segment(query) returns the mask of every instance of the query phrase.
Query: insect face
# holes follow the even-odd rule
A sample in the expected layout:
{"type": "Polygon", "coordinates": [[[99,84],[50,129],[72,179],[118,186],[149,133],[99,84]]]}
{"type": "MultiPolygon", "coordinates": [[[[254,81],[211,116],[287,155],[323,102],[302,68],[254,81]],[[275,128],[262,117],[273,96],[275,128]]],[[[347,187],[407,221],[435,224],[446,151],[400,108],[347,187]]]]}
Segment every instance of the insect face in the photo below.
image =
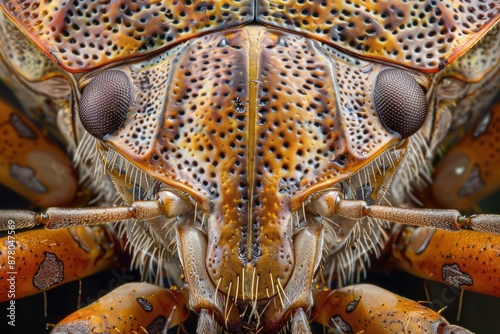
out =
{"type": "MultiPolygon", "coordinates": [[[[381,228],[377,222],[367,227],[347,219],[339,219],[334,228],[314,210],[305,210],[305,205],[331,187],[344,188],[346,198],[361,198],[373,201],[383,196],[382,183],[392,175],[394,167],[405,153],[408,137],[421,127],[427,113],[425,95],[417,80],[425,82],[425,75],[410,74],[376,63],[356,59],[308,38],[256,26],[200,36],[159,56],[85,75],[80,114],[84,128],[99,141],[97,151],[109,173],[129,201],[155,199],[162,190],[176,194],[185,201],[182,221],[197,229],[179,228],[177,235],[179,255],[187,276],[204,276],[207,286],[199,287],[199,280],[187,281],[191,289],[201,296],[190,305],[196,309],[207,303],[219,320],[239,326],[240,313],[249,302],[256,305],[248,322],[259,327],[257,315],[267,308],[265,322],[270,328],[280,328],[290,312],[310,306],[310,284],[300,291],[294,289],[304,281],[311,282],[321,259],[323,234],[327,233],[328,247],[334,253],[344,253],[362,231],[372,235],[362,248],[365,252],[377,245],[381,228]],[[228,317],[222,302],[228,298],[237,302],[241,309],[228,317]],[[126,175],[129,168],[136,170],[136,178],[150,180],[142,186],[126,175]],[[213,291],[213,295],[203,295],[202,289],[213,291]],[[369,165],[372,171],[360,173],[369,165]],[[265,306],[273,299],[273,306],[265,306]],[[289,302],[281,301],[286,295],[289,302]]],[[[150,237],[169,245],[176,233],[164,233],[169,217],[161,217],[151,224],[150,237]]]]}
{"type": "MultiPolygon", "coordinates": [[[[118,296],[133,300],[118,312],[113,293],[90,312],[105,309],[103,318],[86,322],[90,332],[97,322],[121,332],[162,331],[170,325],[166,316],[148,313],[144,321],[121,322],[123,315],[149,311],[159,304],[147,301],[159,291],[166,297],[171,318],[180,323],[185,317],[185,305],[199,314],[198,332],[214,331],[275,333],[288,328],[295,334],[310,331],[306,313],[315,307],[316,320],[343,332],[370,332],[366,310],[394,298],[370,287],[321,294],[321,286],[338,278],[342,285],[363,271],[371,253],[378,255],[383,244],[395,240],[401,257],[420,269],[427,258],[410,252],[414,228],[393,229],[389,222],[451,230],[470,229],[500,235],[500,217],[492,215],[463,216],[454,209],[417,209],[409,191],[420,174],[428,175],[428,164],[447,135],[467,123],[493,98],[499,88],[498,5],[494,0],[474,4],[442,1],[397,2],[241,0],[131,2],[118,0],[112,2],[80,1],[70,2],[0,1],[0,72],[2,79],[11,83],[30,117],[49,119],[51,133],[65,144],[77,168],[71,188],[47,182],[50,192],[71,194],[71,203],[58,203],[44,213],[8,210],[0,211],[0,230],[41,225],[48,229],[69,228],[61,237],[50,231],[46,233],[85,252],[74,232],[81,226],[120,222],[118,232],[133,252],[133,265],[160,284],[164,277],[183,289],[178,293],[129,285],[119,290],[118,296]],[[327,295],[342,297],[343,308],[327,295]]],[[[15,186],[27,186],[19,171],[31,170],[30,180],[46,181],[45,168],[11,154],[3,161],[2,174],[11,165],[17,174],[6,174],[15,186]],[[18,168],[20,160],[30,166],[18,168]]],[[[443,263],[447,281],[467,289],[491,278],[487,274],[463,270],[463,263],[443,263]]],[[[35,292],[81,276],[77,270],[70,278],[60,268],[78,268],[58,250],[48,260],[58,266],[61,279],[52,285],[27,286],[35,292]]],[[[1,124],[26,154],[42,150],[26,144],[43,140],[19,136],[19,123],[9,117],[1,124]]],[[[404,302],[395,318],[385,330],[405,332],[407,322],[419,328],[421,321],[406,318],[406,310],[423,306],[404,302]]],[[[116,235],[103,226],[93,226],[88,233],[103,233],[110,238],[90,248],[108,249],[112,260],[116,235]]],[[[46,248],[34,246],[38,251],[25,266],[35,273],[46,248]]],[[[436,322],[426,327],[429,331],[453,329],[434,311],[436,322]]],[[[439,257],[440,262],[469,253],[454,248],[452,256],[439,257]]],[[[0,141],[0,148],[12,151],[11,140],[0,141]]],[[[31,194],[42,187],[27,187],[34,203],[39,198],[31,194]]],[[[482,254],[492,262],[499,257],[482,254]]],[[[450,231],[442,237],[454,241],[450,231]]],[[[93,268],[84,266],[86,276],[93,268]]]]}

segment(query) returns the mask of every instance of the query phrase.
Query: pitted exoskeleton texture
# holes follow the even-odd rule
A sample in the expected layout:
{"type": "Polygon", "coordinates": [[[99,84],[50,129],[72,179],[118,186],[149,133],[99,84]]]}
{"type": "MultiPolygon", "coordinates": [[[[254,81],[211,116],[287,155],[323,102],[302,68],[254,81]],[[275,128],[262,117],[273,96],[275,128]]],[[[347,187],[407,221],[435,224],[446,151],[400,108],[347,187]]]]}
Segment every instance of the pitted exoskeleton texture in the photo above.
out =
{"type": "Polygon", "coordinates": [[[115,61],[146,54],[186,40],[205,32],[240,25],[253,19],[253,1],[247,0],[234,1],[230,0],[218,1],[189,1],[185,0],[169,1],[143,1],[139,2],[125,0],[109,2],[105,1],[26,1],[1,1],[0,5],[6,12],[47,56],[70,72],[82,72],[115,61]]]}
{"type": "MultiPolygon", "coordinates": [[[[279,175],[279,192],[293,197],[300,197],[312,186],[340,177],[354,165],[366,160],[393,137],[382,125],[378,119],[371,95],[373,90],[372,83],[381,67],[373,64],[354,59],[331,48],[303,37],[271,30],[262,33],[259,72],[258,129],[256,165],[263,169],[260,175],[279,175]]],[[[258,169],[256,173],[258,180],[259,174],[258,169]]]]}
{"type": "Polygon", "coordinates": [[[259,0],[254,13],[254,0],[196,1],[183,0],[135,2],[126,0],[107,2],[69,1],[3,0],[0,5],[13,20],[46,55],[70,72],[81,72],[116,61],[145,55],[208,32],[252,22],[255,16],[260,23],[307,34],[317,39],[361,56],[387,61],[430,72],[435,72],[453,61],[463,53],[490,29],[500,15],[500,4],[497,0],[477,1],[346,1],[259,0]]]}
{"type": "Polygon", "coordinates": [[[484,116],[478,110],[484,110],[496,98],[500,83],[500,50],[498,46],[500,42],[500,24],[490,30],[485,36],[466,53],[434,77],[433,82],[428,99],[429,103],[429,109],[432,115],[431,121],[426,125],[433,128],[427,131],[432,131],[430,143],[431,150],[441,143],[447,134],[458,129],[468,123],[474,123],[484,116]]]}
{"type": "Polygon", "coordinates": [[[257,21],[285,29],[307,34],[317,39],[361,56],[379,59],[430,72],[434,72],[452,62],[491,27],[500,14],[500,4],[497,0],[479,1],[433,1],[429,0],[417,1],[324,1],[280,0],[274,1],[258,0],[257,21]]]}
{"type": "Polygon", "coordinates": [[[126,120],[121,130],[105,138],[106,143],[142,170],[166,184],[192,197],[207,216],[206,223],[208,242],[206,266],[213,283],[223,292],[242,298],[267,298],[276,293],[278,282],[286,282],[294,267],[293,228],[299,227],[300,221],[292,222],[292,217],[309,195],[353,175],[390,147],[400,141],[399,136],[385,129],[377,116],[372,97],[374,79],[386,66],[357,60],[305,37],[262,27],[253,26],[211,34],[193,39],[166,54],[117,68],[132,77],[134,98],[126,120]],[[259,296],[255,296],[251,280],[254,275],[259,275],[259,296]],[[235,292],[236,285],[244,288],[235,292]]]}
{"type": "Polygon", "coordinates": [[[453,77],[460,80],[470,82],[480,82],[489,76],[493,71],[499,67],[500,61],[498,46],[500,42],[500,25],[496,25],[468,52],[463,55],[451,65],[438,74],[442,77],[453,77]]]}
{"type": "Polygon", "coordinates": [[[16,72],[24,78],[29,81],[43,80],[55,72],[59,72],[62,70],[49,59],[17,28],[13,22],[6,18],[4,13],[0,12],[0,52],[7,58],[11,65],[15,68],[16,72]]]}

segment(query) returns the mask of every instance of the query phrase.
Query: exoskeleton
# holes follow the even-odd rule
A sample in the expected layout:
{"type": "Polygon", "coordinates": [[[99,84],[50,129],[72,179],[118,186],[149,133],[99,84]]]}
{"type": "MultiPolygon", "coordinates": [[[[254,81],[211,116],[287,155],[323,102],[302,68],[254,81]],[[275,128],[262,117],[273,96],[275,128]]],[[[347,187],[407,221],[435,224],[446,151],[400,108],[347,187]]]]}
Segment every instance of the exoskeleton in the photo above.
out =
{"type": "Polygon", "coordinates": [[[0,117],[0,170],[3,183],[31,200],[40,211],[1,210],[0,228],[7,233],[1,246],[0,300],[8,301],[42,291],[113,266],[123,247],[132,253],[132,264],[160,287],[146,283],[125,285],[65,319],[52,329],[54,333],[118,332],[161,333],[185,320],[189,309],[199,314],[198,332],[265,333],[308,333],[311,319],[339,333],[469,333],[449,323],[439,313],[374,286],[356,285],[333,290],[331,286],[351,283],[383,250],[391,253],[393,263],[421,277],[441,281],[455,287],[500,297],[500,215],[463,215],[498,188],[498,106],[494,106],[500,82],[500,3],[496,0],[474,1],[185,0],[167,1],[0,1],[0,76],[10,90],[2,93],[0,117]],[[458,142],[432,174],[433,156],[458,142]],[[47,228],[20,233],[16,230],[40,225],[47,228]],[[7,99],[13,92],[21,106],[7,99]],[[176,285],[176,289],[162,289],[161,284],[176,285]]]}

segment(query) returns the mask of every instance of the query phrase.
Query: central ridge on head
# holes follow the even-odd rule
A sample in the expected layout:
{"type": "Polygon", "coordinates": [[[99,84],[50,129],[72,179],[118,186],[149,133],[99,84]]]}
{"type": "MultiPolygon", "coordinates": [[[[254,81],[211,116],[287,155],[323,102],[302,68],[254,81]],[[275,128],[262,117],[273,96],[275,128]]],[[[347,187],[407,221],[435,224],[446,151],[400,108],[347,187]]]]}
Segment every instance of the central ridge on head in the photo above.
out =
{"type": "MultiPolygon", "coordinates": [[[[391,146],[400,141],[402,136],[393,129],[386,129],[378,117],[377,106],[372,97],[377,76],[388,66],[354,60],[332,48],[305,37],[259,26],[251,26],[218,32],[192,39],[168,52],[134,65],[126,65],[113,70],[126,72],[133,84],[132,93],[135,98],[120,128],[113,133],[100,132],[103,141],[142,170],[173,188],[190,195],[199,205],[204,215],[207,241],[205,265],[209,278],[218,291],[240,300],[264,300],[275,296],[288,282],[296,265],[297,256],[293,241],[297,231],[308,224],[305,216],[297,213],[308,196],[351,176],[391,146]],[[149,89],[154,80],[156,89],[149,89]]],[[[379,92],[377,103],[388,113],[393,109],[379,92]]],[[[412,80],[410,75],[402,77],[405,81],[412,80]]]]}

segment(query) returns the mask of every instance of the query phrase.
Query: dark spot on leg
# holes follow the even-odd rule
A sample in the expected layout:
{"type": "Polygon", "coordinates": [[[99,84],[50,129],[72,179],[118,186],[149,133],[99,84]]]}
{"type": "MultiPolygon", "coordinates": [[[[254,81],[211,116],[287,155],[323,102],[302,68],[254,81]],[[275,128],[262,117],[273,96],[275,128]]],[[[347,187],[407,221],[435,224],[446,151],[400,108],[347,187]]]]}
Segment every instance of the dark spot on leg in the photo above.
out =
{"type": "Polygon", "coordinates": [[[137,302],[139,303],[141,307],[144,311],[149,312],[153,310],[153,307],[151,303],[149,303],[146,299],[138,297],[140,298],[137,298],[137,302]]]}
{"type": "Polygon", "coordinates": [[[464,198],[474,194],[475,193],[480,190],[484,187],[484,183],[481,178],[479,167],[478,165],[475,165],[471,170],[466,180],[460,189],[458,194],[460,198],[464,198]]]}
{"type": "Polygon", "coordinates": [[[92,328],[92,326],[88,320],[82,320],[78,321],[73,321],[68,323],[60,324],[58,324],[55,328],[54,326],[53,332],[58,333],[69,333],[80,334],[87,333],[91,332],[92,328]]]}
{"type": "Polygon", "coordinates": [[[64,265],[62,261],[58,259],[56,255],[52,253],[45,252],[45,259],[40,265],[33,279],[33,285],[39,289],[43,291],[48,289],[54,285],[60,283],[64,278],[64,265]]]}
{"type": "Polygon", "coordinates": [[[352,312],[356,308],[358,304],[361,299],[361,296],[359,296],[352,302],[348,304],[346,308],[346,312],[348,313],[352,312]]]}
{"type": "Polygon", "coordinates": [[[451,265],[443,265],[442,272],[442,276],[444,281],[451,285],[455,287],[460,288],[460,286],[465,285],[469,286],[473,284],[473,280],[472,280],[471,276],[461,270],[457,264],[453,264],[451,265]]]}
{"type": "Polygon", "coordinates": [[[339,329],[343,332],[341,333],[345,333],[349,334],[352,333],[352,330],[349,324],[346,323],[340,316],[341,315],[336,315],[330,319],[330,326],[334,327],[333,328],[339,329]]]}
{"type": "Polygon", "coordinates": [[[486,132],[490,123],[492,114],[490,112],[481,119],[481,120],[476,126],[473,133],[473,138],[476,138],[480,136],[486,132]]]}
{"type": "Polygon", "coordinates": [[[9,119],[10,123],[15,130],[19,136],[19,137],[27,139],[35,139],[38,137],[36,133],[32,131],[30,127],[16,114],[12,113],[9,119]]]}
{"type": "Polygon", "coordinates": [[[12,178],[35,193],[42,194],[47,192],[46,188],[40,181],[35,174],[34,170],[29,167],[24,166],[16,164],[11,164],[10,166],[9,173],[12,178]]]}
{"type": "Polygon", "coordinates": [[[167,319],[163,316],[158,316],[147,328],[147,332],[150,333],[161,333],[164,329],[167,324],[167,319]]]}

